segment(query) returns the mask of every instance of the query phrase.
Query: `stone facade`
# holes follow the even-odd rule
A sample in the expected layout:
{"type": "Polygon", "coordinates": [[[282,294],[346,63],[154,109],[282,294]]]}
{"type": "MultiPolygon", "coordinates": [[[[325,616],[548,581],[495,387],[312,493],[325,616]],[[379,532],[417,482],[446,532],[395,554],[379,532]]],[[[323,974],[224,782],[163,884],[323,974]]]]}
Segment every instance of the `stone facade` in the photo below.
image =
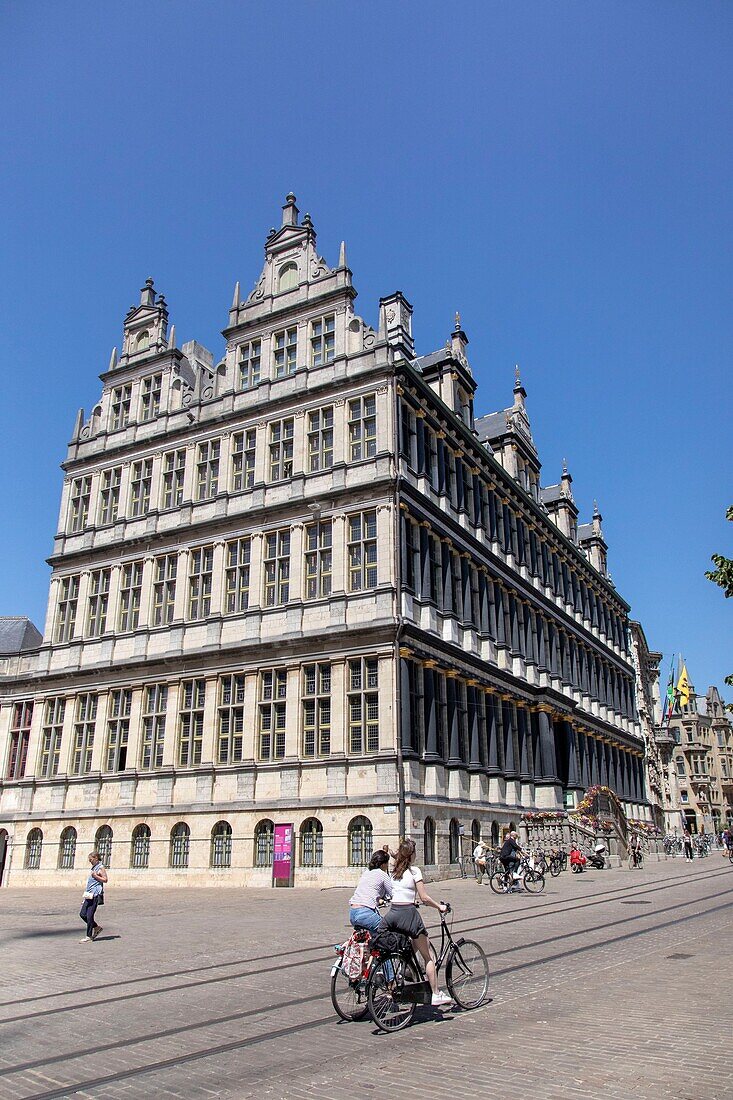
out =
{"type": "Polygon", "coordinates": [[[118,883],[244,884],[269,882],[273,823],[293,822],[298,840],[295,876],[298,883],[348,882],[373,846],[412,834],[425,865],[448,865],[478,833],[492,837],[527,810],[572,806],[591,782],[614,787],[631,817],[648,816],[627,607],[608,576],[600,513],[579,526],[569,473],[544,489],[519,374],[511,408],[474,419],[474,382],[459,318],[444,348],[416,357],[410,304],[400,292],[380,300],[377,329],[359,318],[344,245],[333,269],[317,252],[314,225],[287,196],[281,227],[267,236],[263,272],[245,301],[236,285],[220,361],[195,341],[178,348],[165,301],[149,279],[125,318],[121,354],[112,353],[99,402],[88,417],[80,411],[68,451],[43,641],[33,652],[0,656],[0,835],[8,844],[4,880],[17,886],[77,880],[88,848],[101,847],[118,883]]]}
{"type": "Polygon", "coordinates": [[[717,687],[710,687],[704,697],[698,697],[691,686],[690,702],[673,715],[669,723],[669,732],[672,738],[671,767],[674,773],[682,820],[676,821],[677,826],[686,823],[692,832],[718,832],[727,826],[733,825],[733,729],[717,687]]]}

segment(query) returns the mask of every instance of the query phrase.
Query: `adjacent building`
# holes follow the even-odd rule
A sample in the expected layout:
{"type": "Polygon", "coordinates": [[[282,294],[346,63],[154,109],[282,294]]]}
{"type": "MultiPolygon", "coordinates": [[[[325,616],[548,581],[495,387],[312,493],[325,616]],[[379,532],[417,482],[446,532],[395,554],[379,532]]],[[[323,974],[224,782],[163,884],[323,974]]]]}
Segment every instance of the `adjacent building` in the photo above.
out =
{"type": "Polygon", "coordinates": [[[679,826],[686,825],[694,833],[716,833],[733,824],[733,727],[727,715],[726,708],[717,688],[711,686],[704,697],[696,695],[691,684],[689,702],[670,718],[669,729],[673,742],[670,757],[682,818],[675,823],[679,826]]]}
{"type": "Polygon", "coordinates": [[[280,227],[266,237],[264,267],[246,299],[236,286],[219,359],[195,341],[178,348],[165,300],[149,279],[124,321],[122,346],[101,376],[102,394],[89,415],[79,414],[63,467],[65,473],[43,639],[0,664],[0,828],[9,848],[4,880],[23,885],[76,881],[90,846],[98,847],[119,884],[264,884],[270,881],[275,824],[294,825],[296,882],[349,882],[375,845],[413,835],[423,864],[434,868],[456,861],[462,844],[481,834],[494,839],[526,810],[572,808],[590,784],[613,787],[631,817],[649,817],[627,607],[608,575],[601,514],[580,523],[567,468],[555,484],[544,486],[519,372],[508,408],[476,417],[476,385],[459,316],[443,347],[421,356],[414,346],[411,303],[399,292],[381,298],[376,328],[355,313],[355,292],[344,245],[333,268],[318,254],[314,224],[287,196],[280,227]]]}

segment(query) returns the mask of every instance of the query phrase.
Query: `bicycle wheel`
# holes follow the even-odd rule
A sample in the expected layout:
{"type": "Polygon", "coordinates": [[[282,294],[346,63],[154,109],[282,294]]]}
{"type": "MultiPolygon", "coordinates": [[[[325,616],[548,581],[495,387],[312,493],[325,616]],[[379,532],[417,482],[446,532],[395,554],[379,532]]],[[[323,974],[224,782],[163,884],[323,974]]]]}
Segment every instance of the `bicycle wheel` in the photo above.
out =
{"type": "Polygon", "coordinates": [[[350,1022],[364,1018],[368,1011],[366,981],[362,979],[350,980],[338,963],[332,970],[331,981],[331,1000],[337,1014],[344,1020],[350,1022]]]}
{"type": "Polygon", "coordinates": [[[449,958],[446,969],[446,983],[450,994],[459,1006],[465,1009],[477,1008],[485,999],[488,991],[489,979],[489,966],[485,953],[477,942],[470,940],[463,940],[456,944],[449,958]]]}
{"type": "Polygon", "coordinates": [[[370,976],[368,983],[368,1007],[374,1022],[380,1030],[388,1033],[400,1030],[407,1026],[411,1021],[417,1005],[400,1000],[400,991],[406,982],[414,982],[418,980],[413,964],[397,954],[383,958],[377,965],[370,976]]]}
{"type": "Polygon", "coordinates": [[[552,877],[558,877],[560,874],[562,869],[560,863],[556,861],[552,861],[550,865],[550,873],[552,877]]]}
{"type": "Polygon", "coordinates": [[[527,891],[534,894],[540,893],[544,890],[545,882],[544,876],[537,871],[529,869],[525,872],[524,880],[524,884],[527,891]]]}
{"type": "Polygon", "coordinates": [[[500,894],[505,892],[505,874],[502,870],[497,870],[490,877],[489,883],[493,891],[500,894]]]}

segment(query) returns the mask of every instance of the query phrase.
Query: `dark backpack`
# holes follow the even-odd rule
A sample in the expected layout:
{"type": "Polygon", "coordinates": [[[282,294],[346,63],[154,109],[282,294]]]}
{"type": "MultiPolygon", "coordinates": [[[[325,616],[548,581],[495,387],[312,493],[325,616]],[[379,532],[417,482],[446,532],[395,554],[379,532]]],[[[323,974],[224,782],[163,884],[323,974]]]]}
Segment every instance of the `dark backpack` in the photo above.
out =
{"type": "Polygon", "coordinates": [[[407,950],[409,942],[409,938],[401,933],[387,929],[384,929],[377,932],[372,939],[372,949],[382,955],[391,954],[397,954],[407,950]]]}

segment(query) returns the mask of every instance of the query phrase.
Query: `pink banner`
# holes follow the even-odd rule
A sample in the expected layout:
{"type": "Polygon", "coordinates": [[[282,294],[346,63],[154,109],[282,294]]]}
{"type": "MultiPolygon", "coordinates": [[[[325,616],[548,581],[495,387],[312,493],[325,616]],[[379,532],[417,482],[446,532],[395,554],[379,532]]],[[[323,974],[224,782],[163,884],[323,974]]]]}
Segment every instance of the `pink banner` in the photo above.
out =
{"type": "Polygon", "coordinates": [[[273,881],[291,881],[294,855],[293,849],[294,835],[292,823],[282,825],[275,825],[274,832],[273,875],[273,881]]]}

